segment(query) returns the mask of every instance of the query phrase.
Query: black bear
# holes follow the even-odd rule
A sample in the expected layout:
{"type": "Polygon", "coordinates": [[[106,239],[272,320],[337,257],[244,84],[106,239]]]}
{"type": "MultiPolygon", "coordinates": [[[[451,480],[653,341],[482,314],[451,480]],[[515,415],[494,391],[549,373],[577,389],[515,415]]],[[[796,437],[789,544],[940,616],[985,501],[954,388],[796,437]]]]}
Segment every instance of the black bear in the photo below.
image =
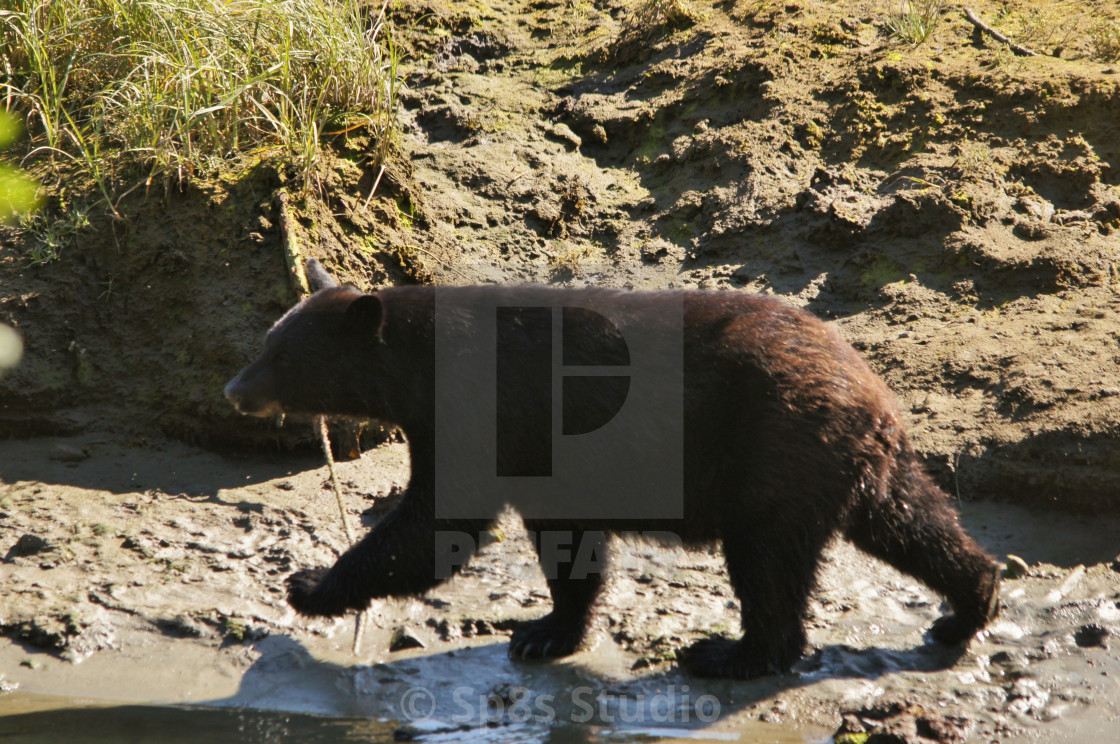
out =
{"type": "Polygon", "coordinates": [[[774,299],[730,291],[637,292],[539,287],[398,287],[367,294],[335,282],[314,259],[307,270],[315,291],[279,320],[267,335],[263,354],[226,386],[225,395],[241,412],[252,415],[313,414],[379,419],[401,427],[410,447],[411,478],[401,503],[329,569],[297,571],[288,580],[290,605],[306,616],[333,616],[365,608],[372,598],[423,594],[455,572],[507,504],[521,513],[541,560],[554,603],[550,614],[516,628],[508,649],[515,658],[559,657],[575,652],[584,640],[603,578],[598,559],[608,535],[634,531],[676,535],[685,545],[720,543],[742,612],[742,637],[699,640],[680,655],[686,670],[701,676],[745,678],[786,671],[805,651],[803,616],[824,545],[837,530],[862,550],[923,581],[945,597],[953,610],[931,626],[932,638],[952,645],[968,640],[998,612],[998,564],[964,531],[950,498],[932,482],[909,443],[893,396],[860,356],[829,324],[774,299]],[[629,432],[563,461],[558,443],[583,439],[632,408],[629,432]],[[667,353],[639,358],[641,335],[667,353]],[[637,468],[626,463],[651,447],[656,457],[637,468]],[[455,459],[464,453],[487,461],[472,470],[455,459]],[[458,406],[479,422],[445,414],[458,406]],[[640,368],[660,369],[643,383],[640,368]],[[549,490],[565,479],[575,490],[549,490]],[[556,550],[558,534],[571,550],[556,550]]]}

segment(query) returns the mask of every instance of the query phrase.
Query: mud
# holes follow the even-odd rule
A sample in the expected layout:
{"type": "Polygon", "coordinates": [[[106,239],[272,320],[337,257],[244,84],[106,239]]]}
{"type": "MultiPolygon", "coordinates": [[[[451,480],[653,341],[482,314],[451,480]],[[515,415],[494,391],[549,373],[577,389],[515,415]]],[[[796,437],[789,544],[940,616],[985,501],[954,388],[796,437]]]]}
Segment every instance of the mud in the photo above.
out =
{"type": "MultiPolygon", "coordinates": [[[[0,592],[0,667],[3,671],[0,711],[15,716],[35,694],[126,703],[179,703],[382,720],[384,735],[508,740],[547,737],[556,725],[578,740],[614,730],[629,739],[654,729],[703,731],[706,739],[735,734],[745,741],[818,740],[842,726],[880,724],[893,709],[959,732],[965,741],[1076,741],[1087,730],[1115,731],[1120,670],[1120,578],[1114,558],[1120,519],[1049,515],[994,502],[964,504],[965,523],[990,551],[1021,556],[1028,568],[1023,577],[1004,580],[1002,618],[964,652],[927,643],[923,631],[940,614],[940,601],[928,589],[838,542],[829,549],[809,613],[811,649],[792,674],[742,684],[693,680],[676,669],[673,652],[705,634],[726,632],[738,625],[737,607],[718,555],[622,542],[611,546],[614,567],[593,647],[561,663],[512,663],[505,654],[512,623],[540,615],[548,608],[547,589],[518,520],[511,515],[501,522],[502,540],[486,548],[461,576],[418,601],[375,603],[359,654],[352,655],[353,620],[311,621],[296,617],[283,601],[283,579],[296,567],[329,563],[346,545],[324,467],[317,458],[232,459],[168,442],[155,449],[98,438],[15,441],[0,444],[5,482],[0,550],[7,554],[0,592]],[[393,653],[391,643],[403,630],[422,646],[393,653]],[[16,549],[22,535],[38,535],[44,543],[31,551],[16,549]],[[90,453],[81,461],[51,459],[64,450],[90,453]]],[[[395,443],[338,466],[350,520],[379,518],[407,476],[407,452],[395,443]]]]}
{"type": "MultiPolygon", "coordinates": [[[[49,236],[5,227],[0,235],[0,319],[23,333],[25,360],[0,386],[0,732],[32,731],[61,705],[171,702],[361,718],[342,735],[444,739],[639,738],[692,729],[711,739],[825,741],[836,732],[904,741],[1106,741],[1119,731],[1120,515],[1120,175],[1120,67],[1092,59],[1086,29],[1093,20],[1120,18],[1117,3],[1032,3],[1053,25],[1043,58],[1018,59],[977,36],[953,7],[929,44],[911,49],[882,35],[887,2],[718,3],[674,24],[636,23],[624,4],[509,0],[486,4],[405,1],[392,10],[408,59],[401,155],[379,179],[361,130],[336,136],[306,198],[283,165],[244,161],[223,177],[139,189],[120,203],[121,221],[93,211],[51,264],[30,264],[31,249],[49,236]],[[296,299],[282,258],[277,193],[293,194],[295,241],[342,278],[368,288],[400,283],[545,282],[647,288],[694,287],[776,294],[835,321],[901,398],[916,445],[981,542],[1023,572],[1004,583],[1002,620],[958,658],[924,642],[922,631],[940,611],[928,590],[838,543],[830,550],[811,609],[811,651],[793,674],[749,683],[699,683],[676,672],[672,652],[704,633],[735,629],[737,611],[718,556],[620,544],[597,647],[564,663],[525,666],[504,657],[511,623],[546,612],[547,594],[516,519],[464,576],[421,601],[378,604],[358,657],[349,653],[353,622],[303,622],[283,604],[282,579],[297,567],[327,563],[346,546],[310,428],[238,418],[221,397],[221,385],[254,355],[266,328],[296,299]],[[409,722],[405,694],[414,687],[432,692],[432,716],[409,722]],[[522,694],[536,705],[549,695],[558,727],[520,717],[522,694]],[[719,701],[719,721],[679,720],[705,694],[719,701]],[[387,651],[402,629],[423,648],[387,651]],[[589,718],[570,688],[595,701],[589,718]]],[[[390,443],[341,466],[351,517],[371,523],[389,507],[407,472],[403,445],[390,443]]],[[[66,234],[64,210],[92,197],[79,178],[49,184],[49,217],[66,234]]],[[[1027,32],[1030,10],[981,1],[971,7],[1009,32],[1027,32]]],[[[252,729],[304,735],[324,720],[246,716],[252,729]]]]}

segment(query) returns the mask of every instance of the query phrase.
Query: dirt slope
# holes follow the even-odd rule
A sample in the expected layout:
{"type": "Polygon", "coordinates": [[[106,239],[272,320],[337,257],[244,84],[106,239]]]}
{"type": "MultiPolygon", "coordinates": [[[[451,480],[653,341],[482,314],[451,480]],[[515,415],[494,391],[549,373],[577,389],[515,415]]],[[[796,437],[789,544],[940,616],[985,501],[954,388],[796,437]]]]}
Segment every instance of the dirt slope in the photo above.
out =
{"type": "MultiPolygon", "coordinates": [[[[931,42],[912,48],[883,34],[890,5],[865,2],[697,5],[695,19],[672,26],[617,3],[555,2],[442,3],[404,2],[394,15],[410,57],[401,160],[390,167],[374,198],[360,135],[334,141],[338,159],[325,165],[299,214],[297,239],[339,273],[367,287],[402,281],[471,282],[548,281],[646,288],[681,286],[776,293],[840,323],[845,334],[872,359],[912,414],[916,441],[945,484],[965,496],[990,496],[1087,510],[1120,508],[1120,323],[1116,309],[1120,248],[1118,67],[1091,59],[1091,24],[1118,17],[1116,4],[975,5],[981,15],[1060,57],[1020,58],[976,35],[958,8],[949,7],[931,42]]],[[[220,386],[250,355],[266,326],[295,298],[284,277],[275,194],[287,175],[263,165],[244,176],[129,198],[120,224],[96,216],[52,265],[26,265],[34,234],[8,235],[0,252],[0,320],[17,323],[27,337],[27,362],[0,387],[0,425],[9,436],[74,432],[101,425],[201,442],[275,445],[294,436],[239,421],[220,398],[220,386]]]]}

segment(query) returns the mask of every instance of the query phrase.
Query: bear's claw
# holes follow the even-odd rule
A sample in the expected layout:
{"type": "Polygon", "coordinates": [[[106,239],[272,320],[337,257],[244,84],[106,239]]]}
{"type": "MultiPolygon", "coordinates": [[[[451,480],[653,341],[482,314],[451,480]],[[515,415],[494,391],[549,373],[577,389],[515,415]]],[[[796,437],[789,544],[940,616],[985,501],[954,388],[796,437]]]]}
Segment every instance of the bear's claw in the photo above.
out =
{"type": "Polygon", "coordinates": [[[509,654],[512,658],[525,659],[536,659],[565,657],[578,651],[583,644],[585,629],[581,625],[561,622],[551,614],[542,618],[524,622],[514,630],[509,647],[509,654]]]}

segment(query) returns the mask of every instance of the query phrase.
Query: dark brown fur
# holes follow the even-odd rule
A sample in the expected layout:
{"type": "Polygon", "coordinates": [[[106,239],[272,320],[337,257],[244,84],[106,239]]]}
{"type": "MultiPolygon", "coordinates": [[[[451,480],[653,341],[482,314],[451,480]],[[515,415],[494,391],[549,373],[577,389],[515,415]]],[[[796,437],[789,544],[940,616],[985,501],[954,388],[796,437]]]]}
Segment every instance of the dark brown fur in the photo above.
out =
{"type": "MultiPolygon", "coordinates": [[[[742,638],[703,640],[685,651],[682,663],[699,675],[745,678],[787,670],[805,650],[803,615],[824,545],[837,531],[868,553],[917,578],[946,597],[953,610],[931,628],[934,639],[953,644],[967,640],[997,612],[996,563],[961,527],[951,501],[929,478],[908,441],[894,397],[857,352],[830,327],[809,314],[770,299],[734,292],[641,295],[651,312],[684,299],[684,518],[677,520],[526,520],[535,538],[552,531],[572,532],[575,540],[601,544],[609,533],[640,531],[674,532],[688,545],[718,540],[723,546],[731,582],[742,605],[742,638]]],[[[443,521],[434,517],[433,288],[391,288],[371,296],[332,286],[314,295],[282,319],[268,335],[265,354],[230,383],[226,393],[242,411],[348,415],[389,420],[407,433],[413,473],[403,502],[328,571],[299,572],[290,581],[290,604],[308,615],[336,615],[366,606],[371,598],[424,593],[443,579],[430,570],[436,560],[435,532],[453,530],[479,539],[494,518],[443,521]]],[[[563,656],[576,650],[585,638],[602,575],[575,576],[563,562],[548,581],[554,602],[552,614],[522,625],[513,635],[509,651],[519,657],[563,656]]],[[[622,292],[540,288],[537,292],[549,302],[609,306],[622,292]]],[[[502,287],[439,290],[460,293],[503,293],[502,287]]],[[[593,344],[596,330],[589,326],[579,336],[593,344]]]]}

